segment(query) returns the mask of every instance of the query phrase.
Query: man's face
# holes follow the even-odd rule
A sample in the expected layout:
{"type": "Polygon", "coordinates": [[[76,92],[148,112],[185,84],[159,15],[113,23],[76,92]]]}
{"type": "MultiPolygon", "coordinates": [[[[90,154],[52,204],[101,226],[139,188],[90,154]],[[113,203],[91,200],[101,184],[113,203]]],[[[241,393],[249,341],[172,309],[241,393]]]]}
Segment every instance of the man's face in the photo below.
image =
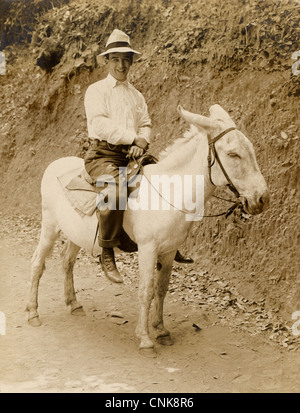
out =
{"type": "Polygon", "coordinates": [[[132,64],[132,56],[130,52],[123,53],[119,52],[114,52],[116,53],[109,53],[108,58],[108,68],[109,72],[116,80],[121,81],[125,81],[127,78],[128,73],[130,68],[132,64]]]}

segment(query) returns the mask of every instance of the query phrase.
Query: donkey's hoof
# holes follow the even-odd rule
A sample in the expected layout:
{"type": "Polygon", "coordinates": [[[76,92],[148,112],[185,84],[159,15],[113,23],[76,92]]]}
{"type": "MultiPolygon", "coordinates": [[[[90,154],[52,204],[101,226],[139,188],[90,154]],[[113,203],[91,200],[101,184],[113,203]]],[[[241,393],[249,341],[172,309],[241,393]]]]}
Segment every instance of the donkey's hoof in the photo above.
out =
{"type": "Polygon", "coordinates": [[[82,306],[75,308],[71,310],[71,315],[78,316],[86,316],[86,315],[85,311],[84,311],[82,306]]]}
{"type": "Polygon", "coordinates": [[[173,341],[169,333],[168,335],[162,336],[158,336],[156,339],[157,342],[162,345],[169,346],[173,345],[173,341]]]}
{"type": "Polygon", "coordinates": [[[42,323],[39,318],[39,316],[35,316],[32,318],[28,319],[28,323],[32,326],[34,327],[38,327],[42,325],[42,323]]]}
{"type": "Polygon", "coordinates": [[[157,353],[155,347],[150,347],[152,348],[139,348],[139,355],[140,355],[147,358],[155,358],[157,357],[157,353]]]}

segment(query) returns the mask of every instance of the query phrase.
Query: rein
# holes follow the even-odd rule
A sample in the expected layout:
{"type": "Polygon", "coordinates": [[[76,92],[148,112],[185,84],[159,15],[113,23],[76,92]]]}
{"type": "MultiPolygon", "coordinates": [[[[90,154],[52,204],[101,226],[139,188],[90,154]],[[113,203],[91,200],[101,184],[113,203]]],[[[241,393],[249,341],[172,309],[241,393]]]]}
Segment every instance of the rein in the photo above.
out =
{"type": "MultiPolygon", "coordinates": [[[[234,205],[230,207],[227,211],[218,214],[210,215],[200,215],[203,217],[217,217],[221,216],[226,215],[226,219],[232,213],[237,206],[241,205],[241,202],[233,202],[235,201],[225,199],[215,196],[216,198],[224,200],[228,202],[232,202],[234,205]]],[[[188,210],[178,208],[169,201],[163,197],[161,193],[153,186],[151,182],[146,175],[143,175],[146,179],[152,188],[157,192],[160,197],[172,207],[176,210],[183,213],[190,215],[194,213],[188,210]]]]}

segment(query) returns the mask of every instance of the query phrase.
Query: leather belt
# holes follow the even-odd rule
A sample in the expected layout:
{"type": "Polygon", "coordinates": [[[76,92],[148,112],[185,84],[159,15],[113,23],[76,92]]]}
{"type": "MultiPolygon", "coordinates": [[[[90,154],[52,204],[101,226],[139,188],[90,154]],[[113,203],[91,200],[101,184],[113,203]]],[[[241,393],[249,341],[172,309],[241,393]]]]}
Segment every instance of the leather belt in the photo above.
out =
{"type": "Polygon", "coordinates": [[[93,144],[96,148],[97,147],[108,149],[112,151],[120,152],[124,152],[123,153],[128,151],[130,147],[130,145],[117,145],[111,144],[106,141],[102,140],[95,139],[93,140],[93,144]]]}

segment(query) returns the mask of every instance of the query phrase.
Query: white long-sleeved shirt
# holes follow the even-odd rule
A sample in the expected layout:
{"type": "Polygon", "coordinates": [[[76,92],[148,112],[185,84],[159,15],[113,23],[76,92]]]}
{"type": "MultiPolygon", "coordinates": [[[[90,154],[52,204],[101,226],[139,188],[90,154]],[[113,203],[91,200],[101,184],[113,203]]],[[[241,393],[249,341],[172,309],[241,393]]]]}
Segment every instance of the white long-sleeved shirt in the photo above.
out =
{"type": "Polygon", "coordinates": [[[136,137],[144,138],[149,144],[151,132],[151,120],[149,116],[146,102],[142,94],[127,81],[123,82],[117,81],[114,77],[109,74],[106,78],[90,85],[86,90],[84,102],[87,119],[88,136],[93,139],[104,140],[111,144],[120,144],[131,145],[136,137]]]}

